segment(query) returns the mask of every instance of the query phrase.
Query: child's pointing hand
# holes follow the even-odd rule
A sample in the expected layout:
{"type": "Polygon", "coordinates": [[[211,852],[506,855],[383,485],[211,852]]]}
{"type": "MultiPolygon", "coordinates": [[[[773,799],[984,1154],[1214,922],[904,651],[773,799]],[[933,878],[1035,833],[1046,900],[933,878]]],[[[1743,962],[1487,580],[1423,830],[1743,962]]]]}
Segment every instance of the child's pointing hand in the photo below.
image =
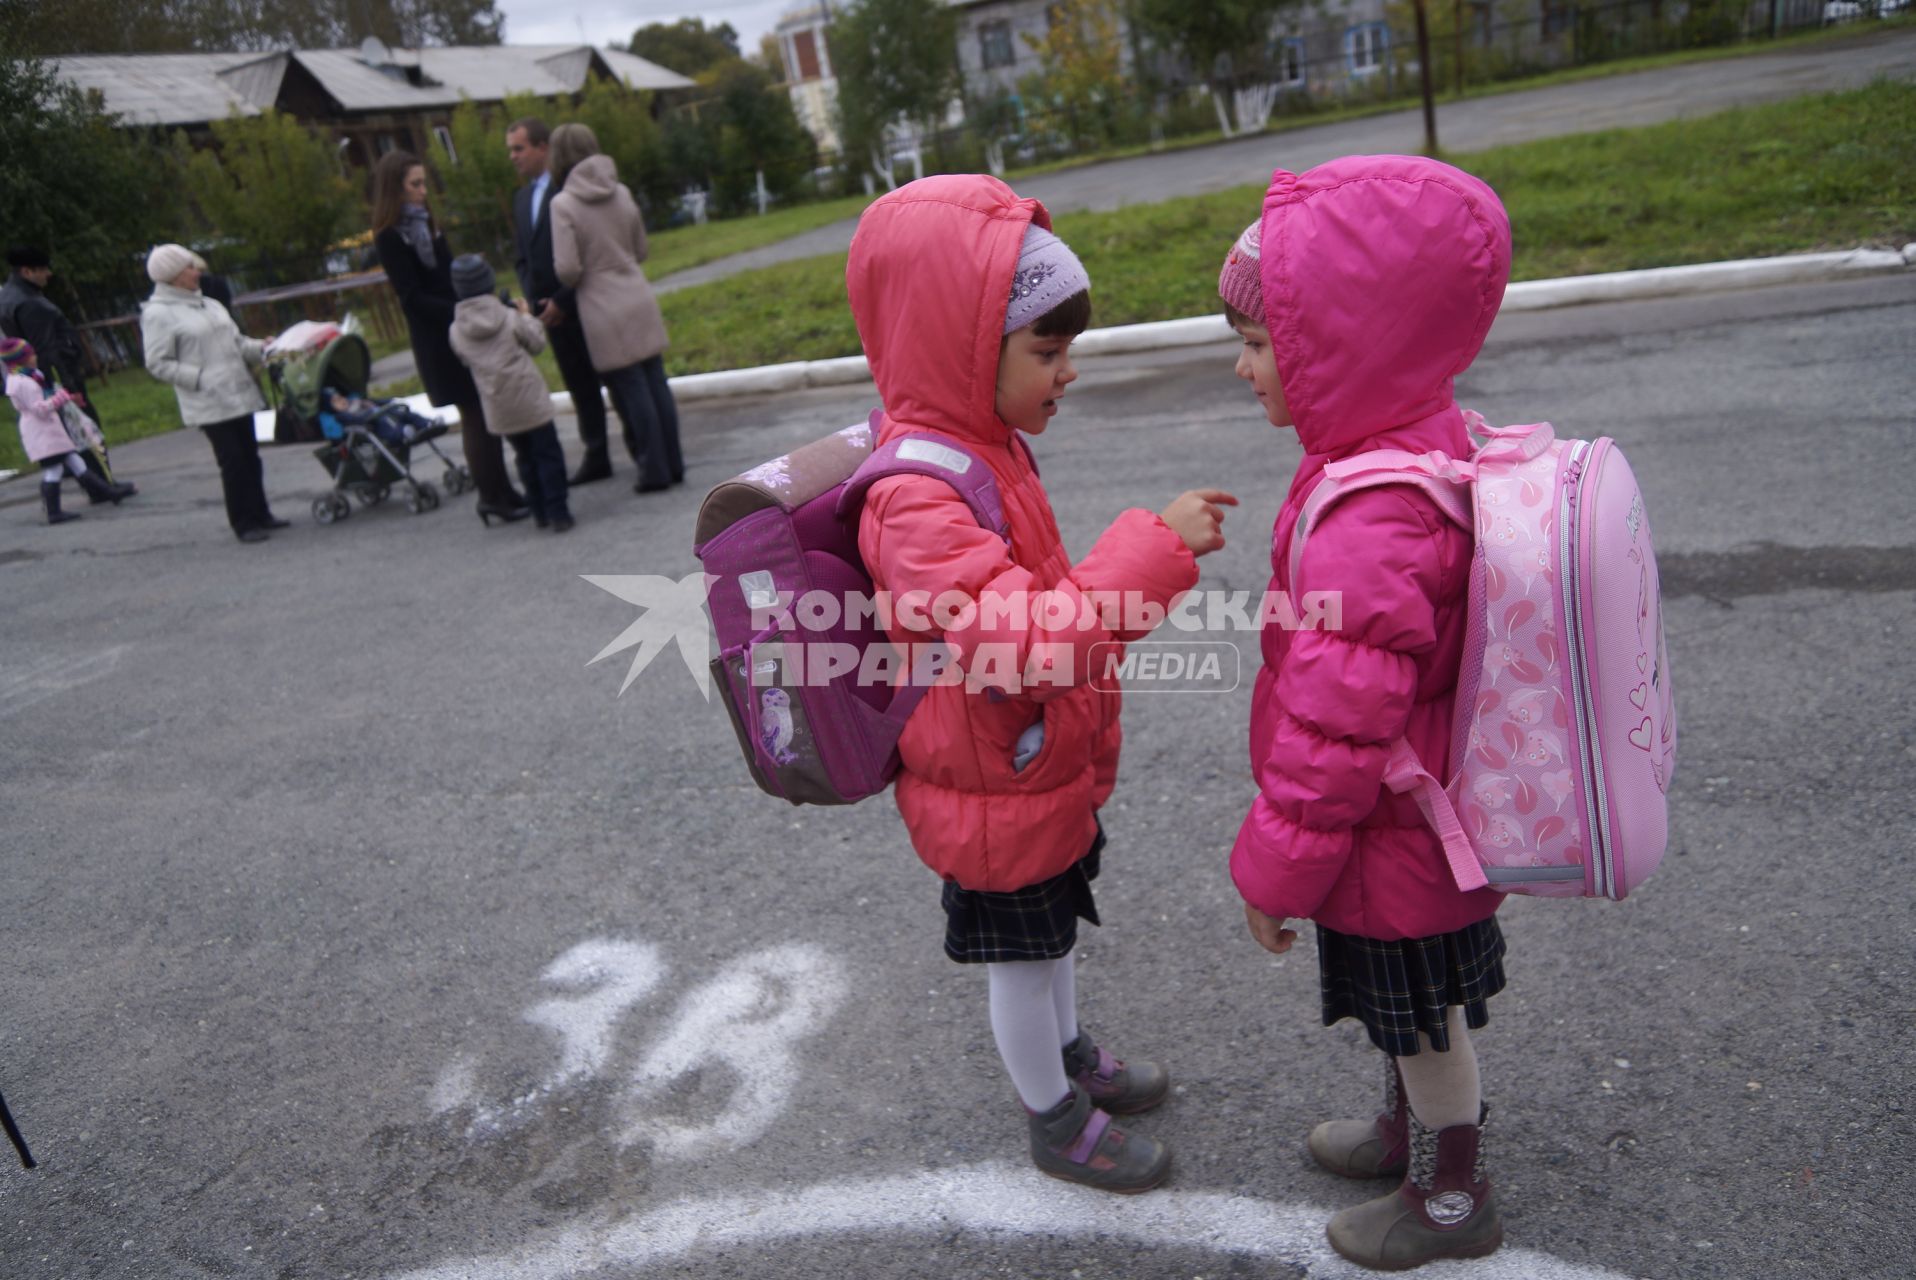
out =
{"type": "Polygon", "coordinates": [[[1160,518],[1180,537],[1196,557],[1222,548],[1226,544],[1220,529],[1225,513],[1219,504],[1237,506],[1239,501],[1226,491],[1214,489],[1188,491],[1180,495],[1160,514],[1160,518]]]}

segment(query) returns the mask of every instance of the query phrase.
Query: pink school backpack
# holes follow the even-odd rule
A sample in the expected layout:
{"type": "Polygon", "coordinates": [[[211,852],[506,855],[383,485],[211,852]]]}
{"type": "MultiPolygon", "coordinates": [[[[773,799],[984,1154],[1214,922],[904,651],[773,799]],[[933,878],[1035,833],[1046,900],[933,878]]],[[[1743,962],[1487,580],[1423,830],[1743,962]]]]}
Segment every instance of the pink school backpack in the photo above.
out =
{"type": "Polygon", "coordinates": [[[710,666],[753,777],[762,790],[796,804],[850,804],[884,790],[898,769],[897,740],[936,673],[919,664],[907,682],[895,666],[880,680],[867,658],[887,657],[892,644],[872,616],[844,606],[873,597],[873,583],[857,551],[858,513],[869,485],[887,476],[916,473],[945,481],[966,501],[978,523],[1010,541],[1008,521],[990,469],[959,442],[930,431],[901,436],[873,451],[882,409],[868,419],[761,465],[713,488],[700,507],[693,548],[712,581],[707,598],[720,649],[710,666]],[[809,600],[827,608],[794,607],[809,600]]]}
{"type": "Polygon", "coordinates": [[[1360,489],[1389,484],[1416,485],[1477,540],[1468,587],[1468,629],[1457,689],[1450,780],[1434,779],[1402,738],[1395,746],[1384,780],[1393,791],[1412,793],[1443,844],[1457,886],[1545,896],[1623,898],[1654,871],[1667,847],[1667,791],[1675,764],[1676,720],[1650,527],[1638,483],[1614,440],[1557,440],[1549,423],[1490,430],[1478,414],[1465,412],[1472,435],[1483,443],[1468,461],[1380,449],[1331,464],[1305,503],[1291,549],[1290,580],[1295,585],[1306,535],[1333,502],[1360,489]]]}

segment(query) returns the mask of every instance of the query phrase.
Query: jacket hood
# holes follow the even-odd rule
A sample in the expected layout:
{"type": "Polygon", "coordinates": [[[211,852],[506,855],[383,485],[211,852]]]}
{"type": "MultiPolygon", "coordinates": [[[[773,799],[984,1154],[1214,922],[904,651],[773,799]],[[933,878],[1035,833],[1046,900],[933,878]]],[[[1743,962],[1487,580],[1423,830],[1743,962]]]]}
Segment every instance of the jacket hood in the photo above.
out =
{"type": "Polygon", "coordinates": [[[1507,214],[1489,185],[1453,167],[1418,156],[1351,156],[1296,174],[1277,170],[1267,191],[1261,223],[1261,279],[1266,315],[1284,395],[1307,454],[1346,455],[1380,434],[1438,417],[1454,417],[1453,379],[1473,362],[1499,309],[1509,274],[1511,241],[1507,214]]]}
{"type": "Polygon", "coordinates": [[[618,176],[615,162],[609,155],[596,154],[581,161],[567,173],[562,190],[590,203],[596,203],[609,199],[618,186],[618,176]]]}
{"type": "Polygon", "coordinates": [[[846,279],[851,308],[888,419],[881,435],[898,430],[929,429],[985,444],[1005,444],[1012,431],[995,413],[996,374],[1012,280],[1027,225],[1050,228],[1050,217],[1039,201],[1019,197],[1002,181],[985,175],[943,175],[912,182],[875,201],[862,215],[850,249],[846,279]]]}
{"type": "Polygon", "coordinates": [[[456,304],[453,325],[460,333],[474,340],[487,340],[498,334],[505,326],[511,314],[498,298],[489,294],[463,299],[456,304]]]}

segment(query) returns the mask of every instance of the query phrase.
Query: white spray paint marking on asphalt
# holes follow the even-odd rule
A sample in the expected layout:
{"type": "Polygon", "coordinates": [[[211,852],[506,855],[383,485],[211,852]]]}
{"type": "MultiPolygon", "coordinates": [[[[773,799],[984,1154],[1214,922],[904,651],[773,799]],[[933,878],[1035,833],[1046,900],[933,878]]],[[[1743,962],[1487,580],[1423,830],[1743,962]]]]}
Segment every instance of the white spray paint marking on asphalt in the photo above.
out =
{"type": "MultiPolygon", "coordinates": [[[[582,1224],[505,1253],[453,1261],[390,1278],[394,1280],[571,1280],[615,1267],[628,1276],[708,1250],[774,1245],[822,1235],[945,1234],[955,1230],[1045,1240],[1097,1237],[1277,1260],[1303,1266],[1312,1280],[1368,1280],[1375,1275],[1336,1256],[1323,1237],[1329,1209],[1211,1192],[1160,1190],[1145,1196],[1121,1198],[1056,1182],[1027,1167],[987,1163],[938,1172],[826,1183],[804,1189],[682,1199],[636,1217],[582,1224]]],[[[1426,1264],[1418,1275],[1486,1280],[1630,1280],[1618,1273],[1561,1260],[1534,1250],[1508,1246],[1486,1259],[1426,1264]]],[[[790,1244],[780,1255],[790,1264],[790,1244]]]]}
{"type": "Polygon", "coordinates": [[[88,655],[61,654],[29,663],[8,662],[0,666],[0,718],[15,714],[41,702],[108,675],[117,668],[121,655],[128,646],[121,645],[88,655]]]}
{"type": "Polygon", "coordinates": [[[582,994],[546,1000],[524,1013],[525,1020],[552,1029],[561,1039],[560,1063],[544,1083],[548,1090],[597,1074],[611,1058],[615,1024],[622,1015],[648,997],[668,971],[656,946],[646,943],[600,939],[580,943],[551,964],[541,978],[552,985],[585,989],[582,994]]]}
{"type": "Polygon", "coordinates": [[[817,947],[790,943],[746,956],[684,998],[672,1028],[645,1056],[632,1077],[641,1112],[624,1136],[627,1142],[651,1139],[659,1156],[682,1158],[699,1154],[716,1145],[740,1147],[758,1138],[783,1110],[800,1071],[791,1054],[794,1043],[818,1029],[842,1001],[846,985],[838,962],[817,947]],[[738,1080],[730,1105],[711,1124],[692,1126],[643,1112],[644,1103],[707,1061],[730,1066],[738,1080]]]}
{"type": "MultiPolygon", "coordinates": [[[[785,1108],[800,1071],[793,1054],[798,1041],[817,1032],[845,997],[846,983],[841,963],[817,947],[788,943],[738,958],[682,998],[660,1040],[642,1055],[621,1086],[620,1098],[628,1119],[621,1146],[650,1141],[658,1158],[688,1157],[746,1145],[761,1135],[785,1108]],[[673,1083],[712,1065],[735,1082],[713,1120],[695,1124],[669,1114],[673,1083]]],[[[480,1097],[478,1060],[461,1054],[444,1069],[426,1098],[431,1115],[444,1115],[469,1106],[468,1137],[498,1136],[535,1122],[544,1104],[565,1090],[604,1075],[617,1057],[617,1035],[623,1017],[660,987],[669,968],[656,945],[602,937],[577,944],[542,973],[542,982],[573,988],[576,993],[539,1002],[525,1012],[524,1020],[558,1035],[557,1063],[536,1087],[502,1102],[480,1097]]]]}

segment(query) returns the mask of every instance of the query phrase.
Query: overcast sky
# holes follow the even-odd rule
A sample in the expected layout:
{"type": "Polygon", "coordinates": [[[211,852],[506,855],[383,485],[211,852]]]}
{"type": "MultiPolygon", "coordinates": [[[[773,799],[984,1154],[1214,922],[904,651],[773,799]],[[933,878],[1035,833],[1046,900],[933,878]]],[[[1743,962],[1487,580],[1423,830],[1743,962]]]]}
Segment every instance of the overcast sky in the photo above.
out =
{"type": "Polygon", "coordinates": [[[597,46],[626,43],[637,28],[655,22],[674,22],[685,17],[700,17],[709,27],[728,22],[738,32],[741,53],[755,53],[762,35],[770,32],[784,13],[801,5],[801,0],[703,0],[696,4],[675,0],[498,0],[497,10],[506,16],[504,38],[512,44],[536,44],[584,42],[597,46]]]}

